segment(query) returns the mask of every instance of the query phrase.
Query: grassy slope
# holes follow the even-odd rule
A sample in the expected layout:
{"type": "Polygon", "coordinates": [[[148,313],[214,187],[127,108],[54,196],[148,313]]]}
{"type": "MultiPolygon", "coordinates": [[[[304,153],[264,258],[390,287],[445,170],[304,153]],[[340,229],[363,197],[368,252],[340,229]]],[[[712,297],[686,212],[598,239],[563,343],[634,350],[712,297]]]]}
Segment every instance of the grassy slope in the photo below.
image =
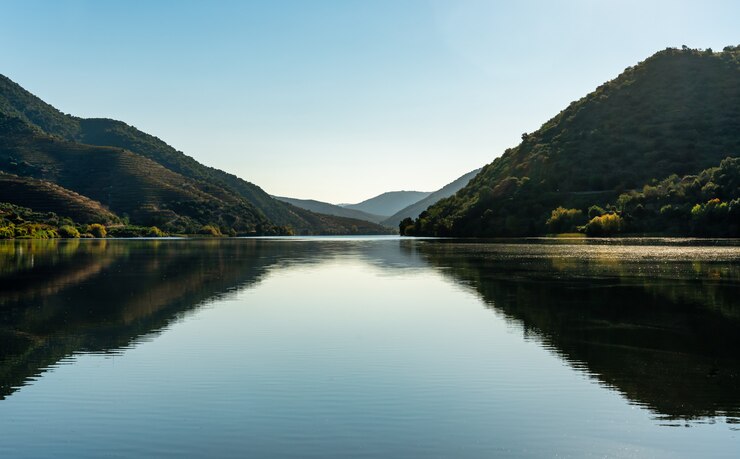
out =
{"type": "Polygon", "coordinates": [[[522,143],[488,165],[465,187],[455,195],[438,203],[417,221],[418,234],[434,235],[487,236],[541,234],[546,218],[556,206],[581,207],[591,204],[612,202],[622,192],[671,174],[686,175],[716,165],[722,158],[740,153],[740,48],[728,48],[722,53],[670,49],[657,53],[569,106],[534,133],[523,135],[522,143]]]}

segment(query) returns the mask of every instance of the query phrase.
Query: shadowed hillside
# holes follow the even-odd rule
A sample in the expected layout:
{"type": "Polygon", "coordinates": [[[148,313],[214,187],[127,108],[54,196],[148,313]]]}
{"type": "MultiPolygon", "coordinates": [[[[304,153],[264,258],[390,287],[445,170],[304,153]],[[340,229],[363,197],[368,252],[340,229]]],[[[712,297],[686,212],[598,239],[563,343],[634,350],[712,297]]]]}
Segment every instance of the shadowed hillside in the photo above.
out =
{"type": "Polygon", "coordinates": [[[0,74],[0,143],[0,169],[19,175],[46,179],[100,202],[115,212],[125,213],[138,225],[157,225],[170,232],[190,231],[205,224],[217,224],[224,230],[234,230],[239,233],[270,233],[292,231],[302,234],[352,234],[360,226],[370,233],[383,233],[388,230],[379,225],[346,220],[327,215],[319,215],[274,199],[257,186],[226,172],[203,165],[157,138],[119,121],[99,118],[84,119],[64,114],[0,74]],[[52,167],[52,163],[60,164],[68,161],[83,165],[84,171],[75,176],[69,167],[52,167]],[[117,184],[106,188],[104,184],[86,184],[84,178],[91,182],[103,180],[101,176],[117,184]],[[89,165],[83,164],[99,153],[107,155],[105,160],[89,165]],[[21,169],[13,168],[11,163],[24,163],[21,169]],[[95,149],[90,146],[107,147],[95,149]]]}
{"type": "Polygon", "coordinates": [[[38,212],[54,212],[80,223],[101,223],[108,224],[118,222],[118,217],[104,207],[100,203],[50,182],[0,172],[0,202],[13,202],[21,206],[31,208],[38,212]]]}
{"type": "Polygon", "coordinates": [[[268,225],[266,218],[245,200],[239,199],[224,189],[186,178],[153,161],[119,148],[90,146],[62,140],[47,135],[26,125],[19,119],[6,117],[0,114],[0,130],[4,135],[0,136],[0,169],[7,172],[52,182],[101,203],[119,215],[128,215],[133,221],[145,225],[154,225],[176,232],[196,232],[203,224],[214,223],[245,232],[254,231],[257,225],[268,225]]]}

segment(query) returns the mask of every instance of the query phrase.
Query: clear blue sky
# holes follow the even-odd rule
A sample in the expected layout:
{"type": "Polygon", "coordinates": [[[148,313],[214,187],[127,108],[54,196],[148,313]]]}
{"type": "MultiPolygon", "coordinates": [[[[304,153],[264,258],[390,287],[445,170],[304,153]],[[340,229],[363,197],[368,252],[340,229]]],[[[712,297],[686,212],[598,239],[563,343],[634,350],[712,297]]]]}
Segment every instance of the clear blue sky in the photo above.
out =
{"type": "Polygon", "coordinates": [[[0,72],[64,112],[85,117],[117,118],[160,138],[206,164],[230,171],[263,187],[268,193],[333,202],[356,202],[385,191],[403,189],[432,190],[492,160],[566,106],[631,65],[668,46],[718,49],[740,43],[740,2],[734,1],[436,1],[407,0],[323,1],[60,1],[4,0],[0,11],[0,72]]]}

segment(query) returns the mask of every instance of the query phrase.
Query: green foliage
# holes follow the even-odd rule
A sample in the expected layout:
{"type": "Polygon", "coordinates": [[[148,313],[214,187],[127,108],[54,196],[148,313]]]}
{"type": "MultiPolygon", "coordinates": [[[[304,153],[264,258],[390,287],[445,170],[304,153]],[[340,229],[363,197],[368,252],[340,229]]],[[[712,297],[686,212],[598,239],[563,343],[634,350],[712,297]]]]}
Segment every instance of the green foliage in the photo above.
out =
{"type": "Polygon", "coordinates": [[[108,227],[107,232],[109,237],[127,238],[136,237],[163,237],[167,234],[155,226],[149,227],[130,225],[123,225],[125,226],[108,227]]]}
{"type": "Polygon", "coordinates": [[[566,209],[562,207],[558,207],[552,211],[550,218],[545,222],[549,232],[554,233],[565,233],[576,232],[578,227],[586,223],[586,218],[581,210],[577,209],[566,209]]]}
{"type": "Polygon", "coordinates": [[[15,236],[14,225],[10,224],[12,225],[6,225],[0,226],[0,239],[13,239],[15,236]]]}
{"type": "Polygon", "coordinates": [[[404,235],[409,236],[413,235],[414,231],[414,222],[412,218],[406,217],[399,224],[399,234],[403,236],[404,235]]]}
{"type": "Polygon", "coordinates": [[[682,176],[672,175],[663,181],[644,186],[641,191],[634,191],[621,195],[618,200],[618,207],[628,221],[628,231],[638,233],[656,233],[678,235],[717,236],[736,237],[740,235],[740,218],[734,218],[732,212],[720,218],[720,214],[725,211],[718,208],[717,203],[727,204],[727,213],[732,209],[732,203],[740,197],[740,157],[723,159],[717,167],[709,168],[695,175],[682,176]]]}
{"type": "Polygon", "coordinates": [[[223,236],[223,235],[219,228],[213,225],[203,225],[198,232],[198,234],[203,235],[218,237],[223,236]]]}
{"type": "Polygon", "coordinates": [[[691,216],[693,233],[700,236],[719,237],[725,237],[729,236],[734,237],[740,236],[740,231],[737,230],[740,223],[740,199],[735,199],[729,202],[723,202],[718,198],[714,198],[702,204],[697,204],[691,208],[691,216]]]}
{"type": "Polygon", "coordinates": [[[58,231],[59,236],[63,238],[80,238],[80,232],[74,226],[70,225],[64,225],[59,227],[58,231]]]}
{"type": "Polygon", "coordinates": [[[608,213],[594,218],[590,220],[583,230],[589,236],[609,236],[617,234],[623,231],[624,227],[624,221],[621,216],[615,213],[608,213]]]}
{"type": "Polygon", "coordinates": [[[605,209],[597,205],[593,205],[588,208],[588,218],[589,220],[602,215],[606,213],[605,209]]]}
{"type": "MultiPolygon", "coordinates": [[[[525,236],[545,233],[552,209],[559,207],[585,210],[595,203],[601,206],[616,201],[621,194],[650,183],[653,179],[675,174],[679,177],[697,173],[716,164],[729,153],[740,151],[740,50],[732,46],[719,53],[707,53],[703,51],[667,49],[626,70],[615,79],[600,86],[593,92],[570,105],[535,132],[522,136],[522,142],[488,165],[454,196],[439,201],[414,222],[415,234],[443,236],[525,236]]],[[[588,216],[593,219],[600,210],[595,210],[588,216]]],[[[653,210],[643,205],[646,216],[653,210]]],[[[711,186],[702,193],[712,194],[711,186]]]]}
{"type": "Polygon", "coordinates": [[[107,231],[105,226],[104,225],[95,223],[95,224],[88,225],[87,230],[87,232],[91,234],[96,238],[105,238],[107,234],[107,231]]]}
{"type": "Polygon", "coordinates": [[[157,227],[153,226],[147,229],[147,237],[165,237],[166,233],[161,230],[157,227]]]}

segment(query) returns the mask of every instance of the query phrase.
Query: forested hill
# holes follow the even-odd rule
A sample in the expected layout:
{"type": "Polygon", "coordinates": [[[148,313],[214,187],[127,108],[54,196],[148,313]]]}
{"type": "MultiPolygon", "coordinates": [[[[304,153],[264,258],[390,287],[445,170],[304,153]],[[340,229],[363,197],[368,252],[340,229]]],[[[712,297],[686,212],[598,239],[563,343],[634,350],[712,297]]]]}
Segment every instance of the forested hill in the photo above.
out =
{"type": "MultiPolygon", "coordinates": [[[[274,199],[258,186],[223,171],[203,165],[157,138],[119,121],[107,119],[84,119],[65,114],[40,99],[0,74],[0,143],[4,144],[0,156],[0,169],[18,175],[49,180],[71,190],[101,202],[115,212],[128,215],[139,224],[169,226],[171,231],[190,231],[204,224],[215,224],[239,232],[264,232],[266,228],[280,227],[304,234],[348,234],[358,232],[380,233],[388,231],[379,225],[314,213],[274,199]],[[111,160],[101,160],[101,153],[111,160]],[[112,180],[116,187],[105,185],[112,180]]],[[[64,216],[67,209],[59,208],[56,212],[64,216]]]]}
{"type": "Polygon", "coordinates": [[[547,232],[546,221],[558,206],[586,211],[593,203],[607,208],[623,193],[675,174],[682,176],[717,166],[724,157],[740,156],[740,46],[726,48],[721,52],[670,48],[653,55],[569,106],[535,132],[522,135],[522,142],[489,164],[459,192],[431,207],[406,229],[407,234],[450,236],[511,236],[543,234],[547,232]]]}

